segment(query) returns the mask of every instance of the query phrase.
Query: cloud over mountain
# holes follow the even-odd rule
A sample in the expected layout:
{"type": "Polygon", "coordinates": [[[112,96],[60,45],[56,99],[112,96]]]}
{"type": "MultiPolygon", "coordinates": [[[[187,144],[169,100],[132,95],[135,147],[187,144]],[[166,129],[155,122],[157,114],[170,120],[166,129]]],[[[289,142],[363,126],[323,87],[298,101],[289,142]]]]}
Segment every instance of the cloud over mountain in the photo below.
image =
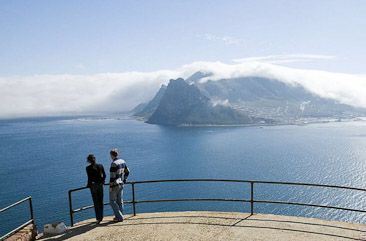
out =
{"type": "MultiPolygon", "coordinates": [[[[64,114],[88,113],[108,111],[127,111],[139,103],[149,100],[156,92],[163,83],[167,83],[169,79],[181,77],[186,78],[198,71],[212,73],[207,79],[215,80],[251,76],[256,76],[277,79],[289,84],[299,84],[314,93],[324,97],[338,100],[343,103],[366,108],[366,75],[358,75],[306,69],[297,69],[273,64],[273,58],[261,58],[248,59],[230,64],[219,62],[196,62],[171,70],[161,70],[150,72],[105,73],[90,75],[45,75],[0,77],[0,118],[10,117],[64,114]]],[[[303,56],[292,56],[296,58],[306,58],[303,56]]]]}

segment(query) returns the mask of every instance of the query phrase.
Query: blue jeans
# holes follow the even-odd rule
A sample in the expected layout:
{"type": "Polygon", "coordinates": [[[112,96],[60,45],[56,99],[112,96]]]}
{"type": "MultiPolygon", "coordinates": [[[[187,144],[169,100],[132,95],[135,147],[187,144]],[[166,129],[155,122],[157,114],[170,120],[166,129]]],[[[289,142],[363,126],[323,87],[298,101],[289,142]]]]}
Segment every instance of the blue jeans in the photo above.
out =
{"type": "Polygon", "coordinates": [[[123,201],[122,197],[123,189],[123,185],[116,185],[118,186],[113,186],[112,189],[109,194],[110,200],[110,204],[113,210],[115,216],[119,221],[123,220],[123,201]]]}

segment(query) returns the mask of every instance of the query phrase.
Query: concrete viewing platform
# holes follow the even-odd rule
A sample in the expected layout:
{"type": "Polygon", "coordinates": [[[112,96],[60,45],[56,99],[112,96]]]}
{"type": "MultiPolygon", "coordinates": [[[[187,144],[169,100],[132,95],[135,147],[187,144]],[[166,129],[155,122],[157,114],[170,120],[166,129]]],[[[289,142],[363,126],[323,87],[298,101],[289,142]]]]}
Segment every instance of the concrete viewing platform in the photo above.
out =
{"type": "Polygon", "coordinates": [[[338,240],[366,240],[366,225],[299,217],[273,215],[269,214],[256,214],[252,215],[245,213],[221,212],[166,212],[162,213],[146,213],[135,216],[125,216],[125,221],[120,223],[113,223],[111,217],[106,217],[101,224],[96,225],[94,220],[88,220],[75,224],[66,234],[50,237],[44,237],[40,240],[88,240],[109,241],[126,240],[130,241],[143,240],[165,240],[169,241],[196,240],[208,241],[219,240],[242,240],[246,241],[263,240],[279,241],[286,240],[294,241],[317,240],[337,241],[338,240]]]}

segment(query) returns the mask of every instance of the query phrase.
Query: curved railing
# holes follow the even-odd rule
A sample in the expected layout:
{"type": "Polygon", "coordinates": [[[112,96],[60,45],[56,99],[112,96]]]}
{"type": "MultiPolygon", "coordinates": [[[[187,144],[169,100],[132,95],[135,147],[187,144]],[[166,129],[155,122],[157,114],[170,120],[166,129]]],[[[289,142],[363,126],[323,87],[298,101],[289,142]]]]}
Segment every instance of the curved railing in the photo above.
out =
{"type": "MultiPolygon", "coordinates": [[[[209,201],[232,202],[250,203],[251,214],[255,213],[254,212],[254,203],[278,204],[291,205],[314,207],[333,209],[348,211],[359,212],[366,213],[366,210],[356,209],[351,208],[334,206],[318,204],[302,203],[298,202],[290,202],[271,200],[259,200],[254,198],[254,190],[255,184],[285,185],[290,186],[302,186],[315,187],[339,189],[347,190],[360,191],[366,192],[366,189],[362,188],[349,187],[345,186],[333,185],[316,184],[295,182],[279,182],[267,181],[245,180],[217,179],[175,179],[171,180],[158,180],[136,181],[127,182],[126,185],[131,185],[132,191],[132,200],[124,201],[124,203],[132,204],[133,215],[136,216],[136,205],[143,203],[172,202],[202,201],[209,201]],[[195,198],[173,199],[138,200],[136,198],[136,194],[135,190],[137,185],[153,183],[166,183],[169,182],[216,182],[239,183],[246,183],[250,185],[250,199],[239,199],[217,198],[195,198]]],[[[71,226],[75,225],[74,224],[74,214],[82,211],[88,209],[93,208],[93,205],[81,207],[73,210],[72,199],[72,193],[85,189],[88,187],[83,187],[74,189],[68,191],[69,201],[69,207],[71,226]]]]}

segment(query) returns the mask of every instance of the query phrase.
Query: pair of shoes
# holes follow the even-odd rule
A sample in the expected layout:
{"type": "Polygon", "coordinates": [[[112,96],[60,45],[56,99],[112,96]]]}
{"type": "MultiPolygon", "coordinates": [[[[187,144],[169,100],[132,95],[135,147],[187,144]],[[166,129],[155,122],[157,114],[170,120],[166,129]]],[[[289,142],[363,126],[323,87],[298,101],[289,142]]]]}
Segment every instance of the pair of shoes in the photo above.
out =
{"type": "Polygon", "coordinates": [[[119,219],[115,217],[113,220],[113,222],[123,222],[123,219],[119,219]]]}
{"type": "Polygon", "coordinates": [[[100,224],[102,221],[103,220],[97,220],[96,224],[100,224]]]}

